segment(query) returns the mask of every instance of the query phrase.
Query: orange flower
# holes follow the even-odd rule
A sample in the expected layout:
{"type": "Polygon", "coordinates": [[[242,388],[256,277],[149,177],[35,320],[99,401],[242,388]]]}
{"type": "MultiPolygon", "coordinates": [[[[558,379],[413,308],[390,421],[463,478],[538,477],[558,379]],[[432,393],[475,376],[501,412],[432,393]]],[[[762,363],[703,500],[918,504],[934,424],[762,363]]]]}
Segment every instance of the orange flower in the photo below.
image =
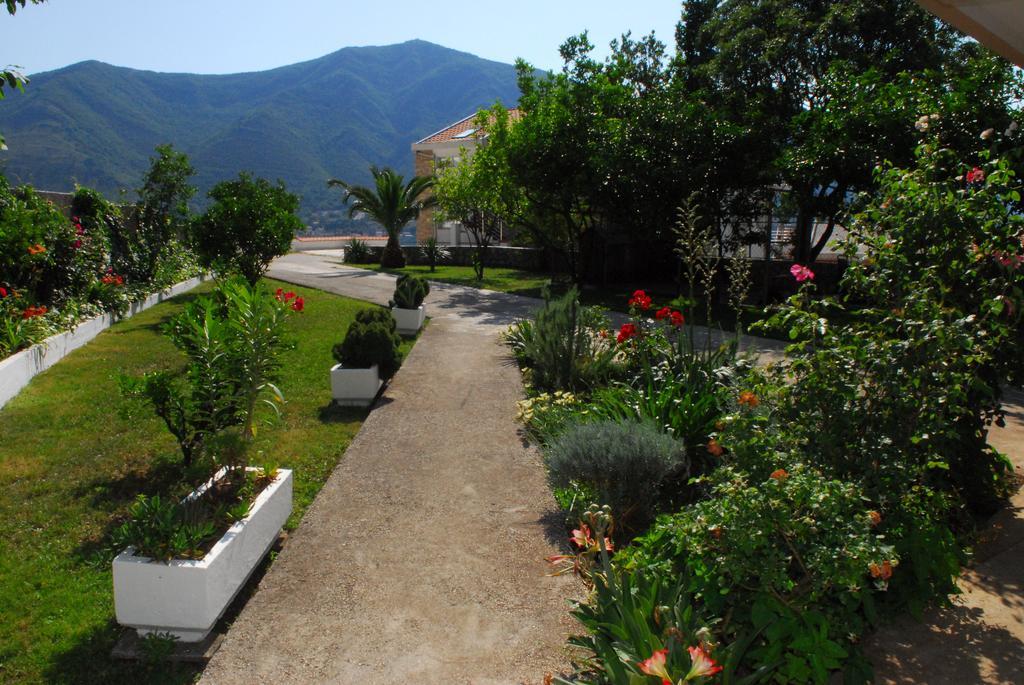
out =
{"type": "Polygon", "coordinates": [[[738,401],[740,405],[752,408],[759,406],[759,399],[753,392],[745,391],[740,393],[738,401]]]}
{"type": "Polygon", "coordinates": [[[709,533],[717,540],[720,540],[723,534],[722,528],[718,526],[713,526],[708,529],[709,533]]]}
{"type": "Polygon", "coordinates": [[[882,520],[882,517],[880,513],[872,510],[868,512],[868,516],[870,520],[872,526],[878,526],[882,520]]]}
{"type": "Polygon", "coordinates": [[[716,457],[720,457],[724,452],[724,448],[720,445],[716,439],[712,438],[707,444],[706,448],[709,453],[716,457]]]}
{"type": "Polygon", "coordinates": [[[781,482],[787,479],[789,475],[787,471],[783,469],[778,469],[770,474],[770,478],[781,482]]]}
{"type": "Polygon", "coordinates": [[[886,581],[891,578],[893,571],[893,566],[889,560],[884,560],[881,565],[872,563],[869,568],[872,577],[886,581]]]}
{"type": "Polygon", "coordinates": [[[47,251],[45,247],[40,244],[35,244],[27,248],[29,255],[35,255],[44,253],[47,251]]]}

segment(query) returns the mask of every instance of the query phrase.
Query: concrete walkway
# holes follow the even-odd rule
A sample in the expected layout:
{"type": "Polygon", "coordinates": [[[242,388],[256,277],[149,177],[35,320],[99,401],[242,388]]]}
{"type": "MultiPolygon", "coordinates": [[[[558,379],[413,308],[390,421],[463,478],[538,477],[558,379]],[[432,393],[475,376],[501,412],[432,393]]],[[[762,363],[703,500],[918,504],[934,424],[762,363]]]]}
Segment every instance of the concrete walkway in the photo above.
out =
{"type": "MultiPolygon", "coordinates": [[[[432,321],[298,527],[237,619],[203,675],[203,683],[354,683],[478,684],[541,683],[545,674],[568,669],[565,641],[572,629],[567,602],[579,589],[572,577],[551,578],[544,557],[561,551],[566,536],[537,453],[521,439],[514,416],[523,392],[519,372],[498,340],[498,332],[535,303],[503,295],[481,294],[466,288],[436,288],[427,302],[432,321]]],[[[275,262],[269,276],[383,304],[393,292],[394,278],[362,270],[336,268],[316,256],[292,255],[275,262]]]]}
{"type": "MultiPolygon", "coordinates": [[[[566,603],[579,589],[570,578],[548,578],[543,558],[561,548],[564,535],[536,453],[521,440],[513,414],[522,390],[519,374],[498,342],[497,332],[541,305],[541,301],[438,283],[426,301],[432,321],[296,531],[229,632],[223,646],[204,673],[203,683],[539,683],[547,672],[560,672],[569,666],[563,638],[572,630],[566,603]]],[[[881,683],[1023,683],[1024,672],[1024,493],[1017,493],[1010,508],[997,516],[952,608],[929,612],[923,624],[906,619],[873,635],[866,646],[881,683]]],[[[340,265],[335,253],[289,255],[274,262],[269,276],[384,305],[392,294],[394,277],[340,265]]],[[[992,430],[991,443],[1013,459],[1019,475],[1024,471],[1024,393],[1009,392],[1007,428],[992,430]]],[[[750,337],[744,347],[764,359],[779,358],[783,344],[750,337]]]]}

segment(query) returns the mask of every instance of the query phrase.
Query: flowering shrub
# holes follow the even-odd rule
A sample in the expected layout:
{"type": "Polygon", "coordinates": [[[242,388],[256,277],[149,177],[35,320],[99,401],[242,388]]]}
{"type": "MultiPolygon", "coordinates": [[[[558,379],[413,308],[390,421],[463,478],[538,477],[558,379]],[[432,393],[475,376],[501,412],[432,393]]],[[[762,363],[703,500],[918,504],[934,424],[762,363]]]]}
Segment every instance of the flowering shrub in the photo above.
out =
{"type": "Polygon", "coordinates": [[[577,422],[588,415],[583,400],[573,393],[559,390],[552,393],[542,393],[518,402],[517,420],[523,423],[533,438],[543,445],[548,443],[572,423],[577,422]]]}
{"type": "Polygon", "coordinates": [[[871,589],[886,590],[889,576],[876,570],[898,566],[898,555],[879,532],[859,486],[830,479],[811,467],[795,463],[775,470],[766,477],[752,475],[729,465],[720,468],[709,478],[714,485],[709,498],[673,516],[661,518],[624,558],[632,568],[661,567],[691,577],[691,588],[712,616],[732,616],[733,626],[719,636],[726,642],[735,641],[748,624],[760,629],[772,624],[781,628],[767,632],[773,639],[754,640],[743,660],[752,671],[784,659],[786,666],[779,673],[786,681],[824,681],[850,652],[850,642],[863,632],[872,609],[871,589]],[[812,647],[807,638],[818,630],[812,647]]]}

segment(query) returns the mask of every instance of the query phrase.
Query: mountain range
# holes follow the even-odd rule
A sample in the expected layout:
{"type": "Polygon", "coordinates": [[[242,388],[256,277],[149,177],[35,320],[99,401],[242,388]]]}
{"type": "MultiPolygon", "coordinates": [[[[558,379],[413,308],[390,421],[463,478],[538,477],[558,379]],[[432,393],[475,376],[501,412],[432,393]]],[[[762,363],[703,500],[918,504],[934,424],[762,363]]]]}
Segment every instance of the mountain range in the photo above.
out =
{"type": "Polygon", "coordinates": [[[121,190],[137,188],[157,144],[169,143],[189,155],[198,173],[193,180],[203,194],[217,181],[235,177],[242,169],[272,179],[280,179],[303,198],[303,218],[320,224],[318,217],[338,215],[340,191],[326,187],[328,177],[361,183],[369,181],[369,165],[388,166],[410,175],[413,165],[410,144],[498,100],[510,106],[518,99],[514,67],[420,40],[390,46],[345,48],[324,57],[267,71],[226,75],[169,74],[137,70],[91,61],[32,76],[25,93],[13,93],[0,103],[0,126],[10,150],[0,153],[0,170],[14,183],[27,183],[44,190],[71,191],[75,183],[92,187],[115,199],[121,190]]]}

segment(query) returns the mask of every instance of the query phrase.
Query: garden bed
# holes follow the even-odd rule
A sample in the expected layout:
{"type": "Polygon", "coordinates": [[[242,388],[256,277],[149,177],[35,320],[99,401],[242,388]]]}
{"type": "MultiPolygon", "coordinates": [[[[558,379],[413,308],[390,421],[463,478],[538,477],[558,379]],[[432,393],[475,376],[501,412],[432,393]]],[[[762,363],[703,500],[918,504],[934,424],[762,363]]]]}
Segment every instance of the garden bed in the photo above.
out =
{"type": "Polygon", "coordinates": [[[0,409],[30,382],[33,377],[51,367],[71,352],[81,347],[118,321],[128,318],[166,300],[193,289],[207,279],[204,275],[192,278],[150,295],[144,299],[133,303],[123,315],[110,312],[82,321],[70,330],[53,335],[43,341],[10,356],[0,361],[0,409]]]}

